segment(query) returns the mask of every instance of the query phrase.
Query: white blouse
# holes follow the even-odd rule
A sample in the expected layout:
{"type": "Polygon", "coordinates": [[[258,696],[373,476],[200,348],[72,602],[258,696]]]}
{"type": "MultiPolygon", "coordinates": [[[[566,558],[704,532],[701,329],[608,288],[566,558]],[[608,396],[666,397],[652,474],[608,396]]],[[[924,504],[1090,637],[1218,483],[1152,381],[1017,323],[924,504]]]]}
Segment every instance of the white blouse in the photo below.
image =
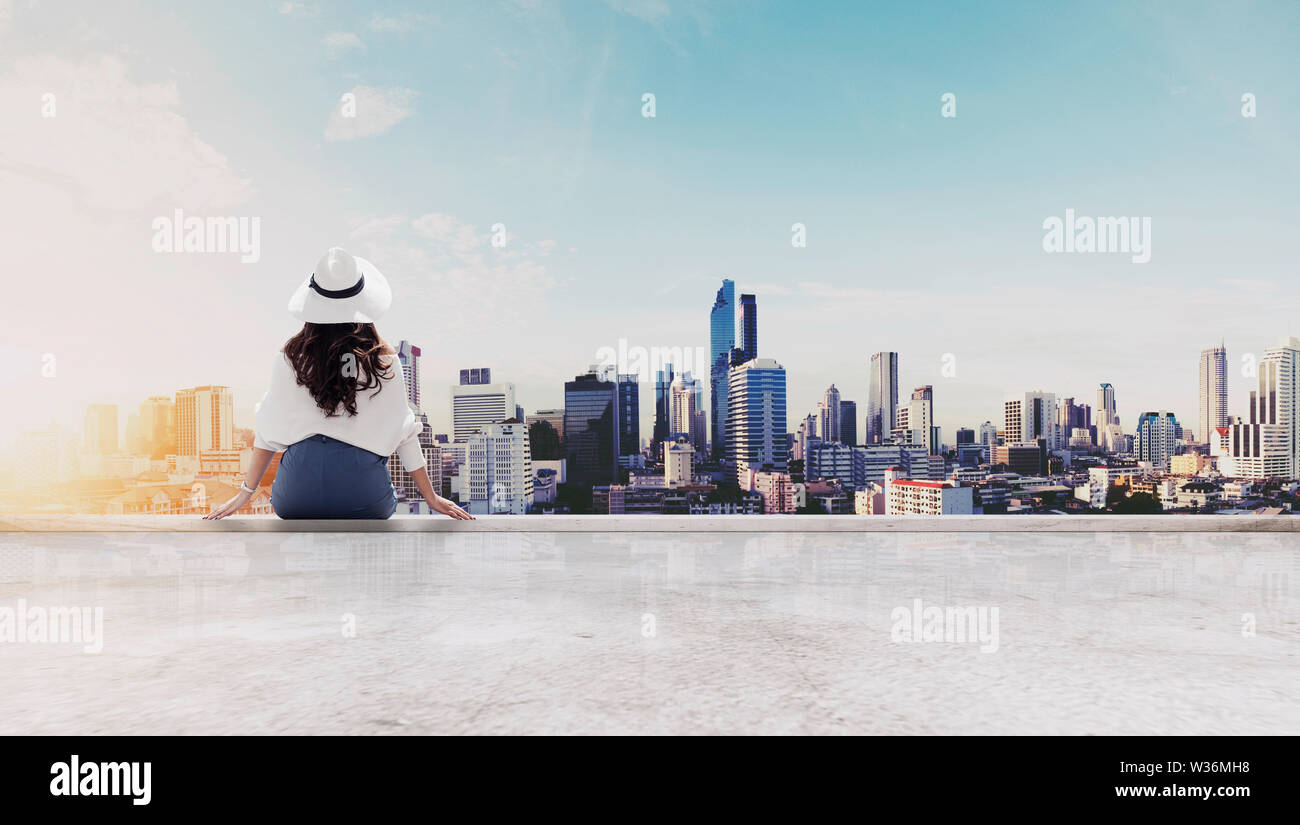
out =
{"type": "Polygon", "coordinates": [[[306,387],[298,384],[295,372],[285,353],[279,352],[275,358],[268,390],[255,408],[255,447],[276,452],[313,435],[324,435],[382,456],[398,454],[404,469],[409,472],[425,467],[426,461],[418,440],[423,424],[414,414],[407,402],[405,373],[397,356],[391,356],[390,379],[379,376],[380,386],[356,393],[356,416],[350,416],[340,407],[339,415],[327,418],[306,387]]]}

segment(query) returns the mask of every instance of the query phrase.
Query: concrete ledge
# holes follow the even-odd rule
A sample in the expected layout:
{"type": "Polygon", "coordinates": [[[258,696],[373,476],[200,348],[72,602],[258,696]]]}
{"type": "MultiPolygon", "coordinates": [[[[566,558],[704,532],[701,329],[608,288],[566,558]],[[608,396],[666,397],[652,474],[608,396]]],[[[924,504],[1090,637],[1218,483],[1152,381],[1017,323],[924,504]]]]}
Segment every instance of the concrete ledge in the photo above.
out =
{"type": "Polygon", "coordinates": [[[1300,532],[1300,518],[1277,516],[1156,515],[1150,516],[903,516],[808,516],[804,515],[726,516],[601,515],[573,516],[490,516],[471,521],[458,521],[442,517],[401,515],[385,520],[283,520],[273,516],[241,516],[212,522],[191,516],[0,515],[0,532],[370,532],[657,532],[680,533],[744,532],[981,532],[1300,532]]]}

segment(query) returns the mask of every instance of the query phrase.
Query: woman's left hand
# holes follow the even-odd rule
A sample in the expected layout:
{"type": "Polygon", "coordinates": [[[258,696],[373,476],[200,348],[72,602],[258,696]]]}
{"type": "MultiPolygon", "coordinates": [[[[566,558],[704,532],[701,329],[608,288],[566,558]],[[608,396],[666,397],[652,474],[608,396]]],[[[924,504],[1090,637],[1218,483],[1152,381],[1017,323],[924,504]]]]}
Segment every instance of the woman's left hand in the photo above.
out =
{"type": "Polygon", "coordinates": [[[252,495],[242,489],[239,493],[229,500],[203,517],[204,520],[211,520],[224,518],[238,511],[248,504],[251,499],[252,495]]]}

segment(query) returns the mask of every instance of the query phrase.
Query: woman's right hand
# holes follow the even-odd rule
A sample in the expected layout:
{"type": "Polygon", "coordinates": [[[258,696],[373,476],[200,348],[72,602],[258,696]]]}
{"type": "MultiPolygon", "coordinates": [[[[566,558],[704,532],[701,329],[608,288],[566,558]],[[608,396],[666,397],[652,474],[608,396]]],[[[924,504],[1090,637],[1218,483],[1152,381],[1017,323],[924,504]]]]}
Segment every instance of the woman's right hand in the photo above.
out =
{"type": "Polygon", "coordinates": [[[458,520],[475,520],[475,518],[453,502],[440,496],[435,495],[433,500],[429,502],[431,509],[437,512],[458,520]]]}

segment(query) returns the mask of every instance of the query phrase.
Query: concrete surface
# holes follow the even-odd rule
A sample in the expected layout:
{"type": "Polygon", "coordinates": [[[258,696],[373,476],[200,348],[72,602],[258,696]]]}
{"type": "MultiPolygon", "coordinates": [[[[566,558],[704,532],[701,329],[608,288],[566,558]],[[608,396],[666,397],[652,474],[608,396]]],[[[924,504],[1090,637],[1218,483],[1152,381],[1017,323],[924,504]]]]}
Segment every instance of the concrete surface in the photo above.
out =
{"type": "Polygon", "coordinates": [[[399,515],[386,520],[283,520],[273,515],[233,517],[212,522],[193,515],[162,516],[0,515],[0,532],[280,532],[379,532],[611,532],[826,532],[858,533],[869,532],[1027,532],[1300,532],[1300,519],[1288,516],[1172,515],[1132,516],[1099,515],[872,516],[765,515],[756,516],[581,515],[577,516],[485,516],[472,521],[458,521],[440,516],[399,515]]]}
{"type": "Polygon", "coordinates": [[[1300,734],[1300,637],[1297,608],[1300,555],[1290,535],[1178,533],[761,533],[515,532],[400,533],[10,533],[0,537],[0,613],[25,606],[103,608],[102,652],[72,642],[0,642],[0,732],[8,734],[513,734],[517,733],[1300,734]],[[998,610],[996,650],[972,641],[907,641],[899,615],[920,608],[998,610]]]}

